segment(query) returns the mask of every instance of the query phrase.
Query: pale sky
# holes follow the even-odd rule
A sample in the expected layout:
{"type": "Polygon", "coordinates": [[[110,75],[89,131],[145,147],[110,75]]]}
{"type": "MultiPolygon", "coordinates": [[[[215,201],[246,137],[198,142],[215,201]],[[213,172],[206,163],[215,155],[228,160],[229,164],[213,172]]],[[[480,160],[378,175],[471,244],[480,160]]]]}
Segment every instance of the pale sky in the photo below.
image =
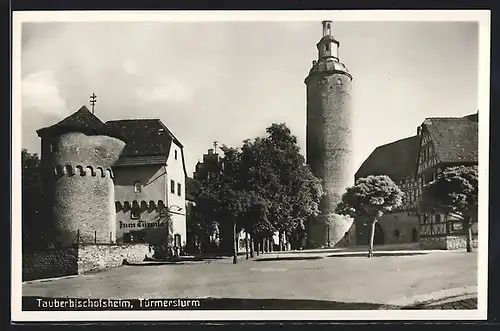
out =
{"type": "MultiPolygon", "coordinates": [[[[40,152],[40,142],[35,130],[55,123],[89,103],[89,96],[94,92],[98,95],[95,114],[102,120],[137,118],[160,118],[184,145],[188,175],[192,175],[195,164],[215,141],[238,148],[244,139],[264,134],[265,128],[275,122],[285,122],[298,138],[301,148],[305,146],[306,87],[304,81],[313,60],[317,58],[316,44],[322,36],[321,21],[315,22],[216,22],[186,23],[179,22],[42,23],[24,23],[22,30],[22,146],[32,152],[40,152]]],[[[333,34],[340,42],[340,58],[354,77],[352,94],[354,118],[354,172],[377,146],[413,135],[426,116],[461,116],[476,112],[478,101],[478,22],[333,22],[333,34]]]]}

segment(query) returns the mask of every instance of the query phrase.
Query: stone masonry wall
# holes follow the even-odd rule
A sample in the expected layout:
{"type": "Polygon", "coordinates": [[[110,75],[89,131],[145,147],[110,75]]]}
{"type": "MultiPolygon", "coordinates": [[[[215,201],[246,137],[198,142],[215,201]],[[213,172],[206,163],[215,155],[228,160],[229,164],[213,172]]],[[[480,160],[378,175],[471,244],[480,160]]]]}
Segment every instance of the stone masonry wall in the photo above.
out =
{"type": "Polygon", "coordinates": [[[78,274],[78,250],[75,248],[63,248],[65,249],[52,250],[34,253],[23,254],[22,259],[22,281],[28,281],[38,279],[74,275],[78,274]]]}
{"type": "Polygon", "coordinates": [[[24,281],[81,274],[89,272],[102,270],[122,265],[125,259],[130,263],[143,262],[146,256],[151,257],[153,253],[149,248],[149,244],[131,244],[129,245],[88,245],[72,248],[66,248],[35,253],[23,254],[22,261],[22,280],[24,281]]]}
{"type": "Polygon", "coordinates": [[[60,136],[53,148],[52,165],[54,171],[53,182],[49,185],[52,189],[51,200],[47,201],[52,207],[52,215],[54,219],[55,235],[57,236],[54,240],[59,241],[64,247],[73,244],[79,230],[84,243],[109,243],[115,220],[115,214],[114,199],[109,198],[114,192],[111,166],[119,156],[126,143],[113,137],[103,136],[90,136],[80,133],[67,133],[60,136]]]}
{"type": "Polygon", "coordinates": [[[76,237],[79,230],[81,238],[80,240],[85,243],[104,242],[109,243],[110,239],[109,216],[109,209],[107,205],[109,192],[108,185],[108,181],[112,181],[109,175],[104,177],[87,174],[83,176],[76,174],[74,175],[63,175],[58,178],[55,184],[53,205],[54,217],[58,235],[62,243],[66,246],[72,244],[76,237]]]}
{"type": "Polygon", "coordinates": [[[445,237],[425,237],[420,239],[420,248],[423,249],[446,249],[446,241],[445,237]]]}
{"type": "Polygon", "coordinates": [[[84,245],[79,248],[78,271],[80,274],[119,266],[123,264],[124,260],[131,263],[143,262],[146,256],[151,257],[153,253],[153,251],[149,249],[149,244],[123,244],[121,245],[84,245]]]}
{"type": "MultiPolygon", "coordinates": [[[[467,241],[465,234],[464,236],[447,236],[446,239],[446,249],[450,250],[463,249],[467,247],[466,243],[467,241]]],[[[478,242],[477,240],[477,236],[473,236],[472,239],[471,245],[473,248],[477,248],[478,242]]]]}
{"type": "Polygon", "coordinates": [[[333,214],[336,206],[345,190],[352,182],[353,175],[352,170],[352,142],[351,77],[342,73],[317,73],[306,78],[307,88],[307,161],[311,167],[313,174],[323,180],[323,188],[326,194],[321,203],[320,208],[322,214],[313,222],[308,235],[310,245],[317,246],[333,245],[343,237],[352,224],[352,220],[348,221],[337,217],[333,214]],[[330,229],[329,234],[324,233],[326,229],[330,229]],[[331,226],[336,222],[342,223],[331,226]],[[329,225],[319,224],[325,222],[329,225]]]}
{"type": "MultiPolygon", "coordinates": [[[[454,236],[432,237],[425,237],[420,239],[420,247],[423,249],[434,249],[453,250],[462,249],[466,248],[466,236],[465,235],[461,236],[454,236]]],[[[477,236],[473,236],[472,241],[472,247],[477,249],[477,236]]]]}

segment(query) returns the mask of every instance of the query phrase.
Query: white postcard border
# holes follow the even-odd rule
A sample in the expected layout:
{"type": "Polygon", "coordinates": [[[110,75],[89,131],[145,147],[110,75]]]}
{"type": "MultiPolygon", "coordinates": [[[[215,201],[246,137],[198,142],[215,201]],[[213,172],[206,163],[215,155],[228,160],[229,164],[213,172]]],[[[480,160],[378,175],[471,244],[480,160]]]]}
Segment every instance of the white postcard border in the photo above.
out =
{"type": "Polygon", "coordinates": [[[11,241],[12,245],[12,284],[11,301],[12,321],[20,322],[37,321],[151,321],[270,320],[485,320],[487,311],[488,226],[489,132],[490,68],[490,10],[437,10],[433,11],[381,10],[347,11],[177,11],[173,12],[157,11],[29,11],[13,13],[12,56],[12,147],[12,193],[13,200],[11,241]],[[21,150],[21,27],[23,22],[81,22],[170,21],[175,22],[198,21],[247,21],[251,22],[276,21],[321,21],[325,19],[332,19],[339,22],[356,21],[477,21],[479,25],[479,82],[478,86],[479,130],[479,173],[478,272],[478,310],[437,311],[423,310],[400,311],[396,310],[341,310],[208,310],[144,311],[108,311],[104,314],[100,311],[55,311],[35,312],[21,311],[22,280],[21,247],[21,161],[17,153],[21,150]]]}

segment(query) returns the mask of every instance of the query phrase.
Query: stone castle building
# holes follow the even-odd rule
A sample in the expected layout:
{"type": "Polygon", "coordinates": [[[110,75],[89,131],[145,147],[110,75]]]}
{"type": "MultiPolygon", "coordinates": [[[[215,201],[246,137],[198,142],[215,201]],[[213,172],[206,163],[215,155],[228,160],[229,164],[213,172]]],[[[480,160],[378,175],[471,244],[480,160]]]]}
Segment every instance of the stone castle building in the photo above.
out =
{"type": "Polygon", "coordinates": [[[310,222],[308,229],[308,244],[313,247],[334,245],[341,239],[352,224],[352,220],[333,213],[346,188],[352,183],[351,173],[352,163],[352,130],[351,87],[352,77],[345,66],[339,59],[339,42],[332,36],[332,21],[322,21],[323,35],[317,44],[318,54],[318,59],[313,61],[312,67],[305,81],[307,88],[307,101],[306,158],[314,175],[323,180],[323,188],[326,194],[320,205],[321,214],[310,222]]]}
{"type": "MultiPolygon", "coordinates": [[[[421,125],[417,127],[416,135],[377,147],[362,164],[356,173],[355,180],[372,175],[388,175],[404,192],[403,204],[399,210],[386,214],[378,220],[374,240],[374,244],[387,244],[419,242],[422,247],[451,249],[465,246],[465,232],[461,219],[455,215],[446,215],[442,213],[431,213],[419,214],[418,205],[422,192],[423,186],[436,178],[445,167],[464,165],[469,166],[478,164],[478,113],[462,117],[450,117],[444,118],[436,117],[426,118],[421,125]]],[[[357,218],[354,225],[350,231],[355,233],[356,245],[368,245],[370,229],[366,220],[357,218]]],[[[473,227],[473,234],[477,236],[477,222],[473,227]]]]}
{"type": "Polygon", "coordinates": [[[37,130],[42,145],[41,159],[43,190],[47,208],[45,220],[52,222],[49,227],[51,231],[51,243],[60,247],[68,247],[75,244],[122,244],[135,243],[162,244],[169,243],[179,247],[186,246],[186,210],[185,193],[186,173],[183,146],[167,127],[158,119],[136,119],[109,121],[104,123],[84,107],[56,124],[37,130]]]}

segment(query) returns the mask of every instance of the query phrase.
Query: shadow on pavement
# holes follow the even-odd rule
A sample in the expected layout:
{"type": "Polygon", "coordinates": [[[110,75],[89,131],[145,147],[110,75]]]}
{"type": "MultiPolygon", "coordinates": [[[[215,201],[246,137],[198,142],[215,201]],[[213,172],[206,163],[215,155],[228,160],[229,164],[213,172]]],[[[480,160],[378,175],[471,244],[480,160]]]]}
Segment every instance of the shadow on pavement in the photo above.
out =
{"type": "MultiPolygon", "coordinates": [[[[68,303],[63,307],[40,307],[37,299],[41,299],[45,302],[54,302],[55,298],[43,297],[34,297],[23,297],[22,302],[22,310],[27,311],[52,311],[56,310],[63,311],[80,310],[78,311],[105,310],[168,310],[185,309],[189,307],[197,309],[241,310],[258,309],[265,310],[267,309],[274,310],[375,310],[380,308],[383,304],[369,303],[351,303],[330,301],[312,300],[280,299],[257,299],[235,298],[215,298],[193,299],[159,299],[141,302],[137,299],[125,300],[131,303],[132,307],[116,307],[112,309],[103,306],[102,302],[108,302],[108,299],[86,299],[64,298],[68,303]],[[171,300],[169,304],[165,307],[166,300],[171,300]],[[163,307],[158,306],[159,302],[162,302],[163,307]]],[[[56,298],[60,301],[63,298],[56,298]]]]}
{"type": "MultiPolygon", "coordinates": [[[[399,256],[407,256],[422,255],[429,254],[425,252],[373,252],[373,257],[378,257],[399,256]]],[[[357,252],[355,253],[344,253],[329,255],[326,257],[367,257],[368,253],[366,252],[357,252]]]]}
{"type": "Polygon", "coordinates": [[[290,256],[288,257],[272,257],[260,258],[256,258],[253,260],[257,262],[270,261],[288,261],[293,260],[291,261],[298,260],[316,260],[323,259],[323,257],[321,256],[290,256]]]}

